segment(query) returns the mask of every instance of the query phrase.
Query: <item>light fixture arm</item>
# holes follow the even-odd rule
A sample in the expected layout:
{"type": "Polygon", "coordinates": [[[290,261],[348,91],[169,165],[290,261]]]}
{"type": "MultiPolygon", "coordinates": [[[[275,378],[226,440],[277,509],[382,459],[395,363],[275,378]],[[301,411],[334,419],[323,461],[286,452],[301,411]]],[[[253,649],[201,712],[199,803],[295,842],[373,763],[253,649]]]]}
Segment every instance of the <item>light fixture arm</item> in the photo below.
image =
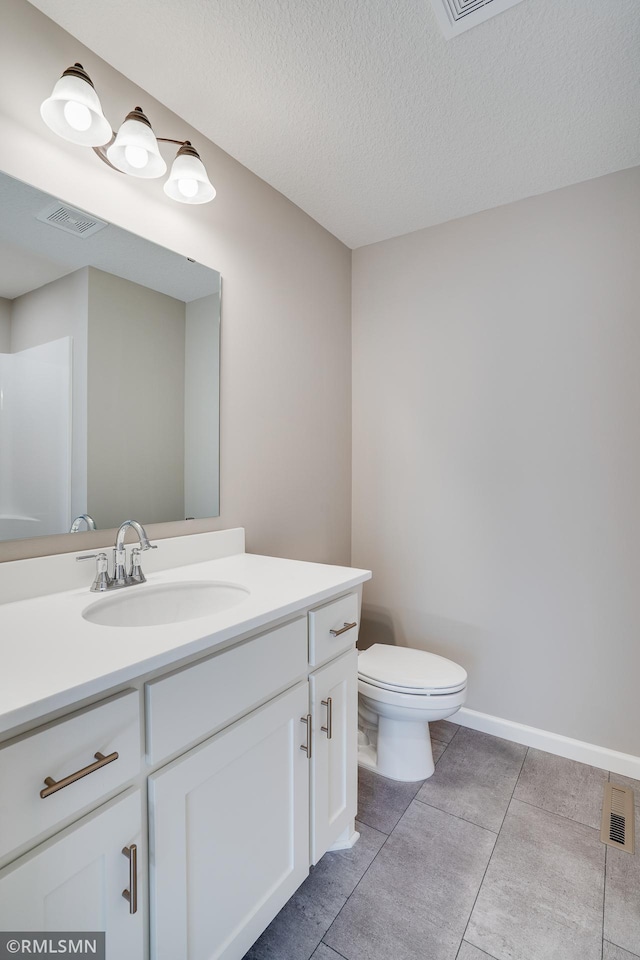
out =
{"type": "MultiPolygon", "coordinates": [[[[107,156],[107,149],[115,140],[116,134],[112,131],[111,139],[103,145],[97,147],[93,147],[94,152],[103,162],[113,170],[119,173],[125,173],[111,163],[107,156]]],[[[200,157],[192,146],[191,141],[160,137],[155,138],[160,143],[168,143],[177,145],[181,147],[190,147],[194,156],[200,157]]]]}

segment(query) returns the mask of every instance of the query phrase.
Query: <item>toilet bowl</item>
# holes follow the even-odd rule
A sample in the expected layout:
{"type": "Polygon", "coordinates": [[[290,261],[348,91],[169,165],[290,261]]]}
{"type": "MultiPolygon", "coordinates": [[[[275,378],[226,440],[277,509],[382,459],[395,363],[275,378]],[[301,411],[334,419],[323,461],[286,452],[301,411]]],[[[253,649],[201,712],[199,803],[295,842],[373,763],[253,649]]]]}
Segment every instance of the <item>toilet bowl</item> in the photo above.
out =
{"type": "Polygon", "coordinates": [[[376,770],[381,775],[398,781],[415,781],[429,778],[434,773],[434,766],[428,722],[444,719],[455,713],[466,701],[467,673],[461,666],[447,659],[425,651],[402,647],[375,644],[358,655],[358,741],[358,762],[361,766],[376,770]]]}

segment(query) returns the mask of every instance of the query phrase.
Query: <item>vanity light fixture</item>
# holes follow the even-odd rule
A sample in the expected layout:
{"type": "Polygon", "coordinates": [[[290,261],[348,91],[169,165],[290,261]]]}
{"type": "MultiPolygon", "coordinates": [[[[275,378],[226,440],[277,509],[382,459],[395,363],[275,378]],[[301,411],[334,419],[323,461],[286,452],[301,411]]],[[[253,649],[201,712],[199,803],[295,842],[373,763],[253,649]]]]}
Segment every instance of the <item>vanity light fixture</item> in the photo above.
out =
{"type": "Polygon", "coordinates": [[[184,203],[199,204],[212,200],[216,194],[199,155],[190,142],[156,137],[147,117],[139,106],[129,113],[116,134],[103,114],[101,105],[91,80],[81,64],[76,63],[65,71],[54,87],[52,94],[41,106],[41,116],[48,127],[64,139],[83,146],[91,146],[99,157],[110,167],[128,175],[146,179],[162,177],[168,168],[160,152],[158,143],[170,143],[180,146],[168,177],[163,190],[170,198],[184,203]]]}

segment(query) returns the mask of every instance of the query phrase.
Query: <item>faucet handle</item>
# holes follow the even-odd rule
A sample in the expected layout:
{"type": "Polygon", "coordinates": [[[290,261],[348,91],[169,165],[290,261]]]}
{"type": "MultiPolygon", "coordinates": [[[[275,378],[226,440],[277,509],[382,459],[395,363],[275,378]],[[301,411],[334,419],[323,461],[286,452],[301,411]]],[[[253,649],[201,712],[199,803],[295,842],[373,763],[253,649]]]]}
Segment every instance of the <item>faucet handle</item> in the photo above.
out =
{"type": "Polygon", "coordinates": [[[107,554],[104,552],[97,553],[93,553],[80,555],[76,556],[76,561],[81,561],[95,558],[98,561],[97,566],[99,567],[102,562],[107,563],[107,554]]]}
{"type": "Polygon", "coordinates": [[[114,560],[114,569],[113,582],[115,586],[126,586],[129,580],[126,570],[126,550],[123,544],[122,547],[116,547],[113,552],[114,560]]]}
{"type": "Polygon", "coordinates": [[[141,568],[140,560],[141,548],[137,547],[133,547],[131,554],[131,565],[129,573],[129,579],[136,583],[142,583],[146,582],[146,578],[141,568]]]}
{"type": "Polygon", "coordinates": [[[98,553],[78,555],[75,561],[82,561],[96,558],[96,576],[90,589],[93,592],[104,592],[110,588],[112,581],[108,571],[108,558],[105,552],[98,553]]]}

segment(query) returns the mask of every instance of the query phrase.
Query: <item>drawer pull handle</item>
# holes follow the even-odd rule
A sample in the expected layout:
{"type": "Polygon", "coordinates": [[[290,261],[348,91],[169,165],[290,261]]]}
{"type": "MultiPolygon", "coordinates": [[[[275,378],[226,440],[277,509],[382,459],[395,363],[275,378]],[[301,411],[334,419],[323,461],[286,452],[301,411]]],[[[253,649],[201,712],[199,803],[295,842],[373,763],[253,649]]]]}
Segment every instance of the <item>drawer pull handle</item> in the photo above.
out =
{"type": "Polygon", "coordinates": [[[306,743],[299,746],[301,750],[305,751],[307,758],[310,759],[312,755],[312,715],[308,714],[305,716],[300,718],[300,721],[306,725],[306,743]]]}
{"type": "Polygon", "coordinates": [[[332,739],[332,698],[327,696],[327,699],[321,701],[322,705],[326,706],[327,710],[327,726],[322,726],[321,730],[327,734],[327,738],[328,740],[332,739]]]}
{"type": "Polygon", "coordinates": [[[56,782],[52,777],[46,777],[44,780],[46,787],[40,791],[40,797],[44,799],[58,791],[114,761],[118,759],[118,752],[114,752],[106,756],[99,752],[94,753],[95,761],[83,768],[69,775],[56,782]]]}
{"type": "Polygon", "coordinates": [[[129,903],[129,913],[134,915],[137,911],[137,844],[132,844],[128,847],[125,846],[122,850],[122,854],[129,859],[129,889],[122,890],[122,897],[126,899],[129,903]]]}
{"type": "Polygon", "coordinates": [[[330,633],[333,637],[337,637],[351,629],[355,628],[357,626],[357,622],[347,623],[349,622],[344,622],[344,626],[338,630],[330,629],[330,633]]]}

